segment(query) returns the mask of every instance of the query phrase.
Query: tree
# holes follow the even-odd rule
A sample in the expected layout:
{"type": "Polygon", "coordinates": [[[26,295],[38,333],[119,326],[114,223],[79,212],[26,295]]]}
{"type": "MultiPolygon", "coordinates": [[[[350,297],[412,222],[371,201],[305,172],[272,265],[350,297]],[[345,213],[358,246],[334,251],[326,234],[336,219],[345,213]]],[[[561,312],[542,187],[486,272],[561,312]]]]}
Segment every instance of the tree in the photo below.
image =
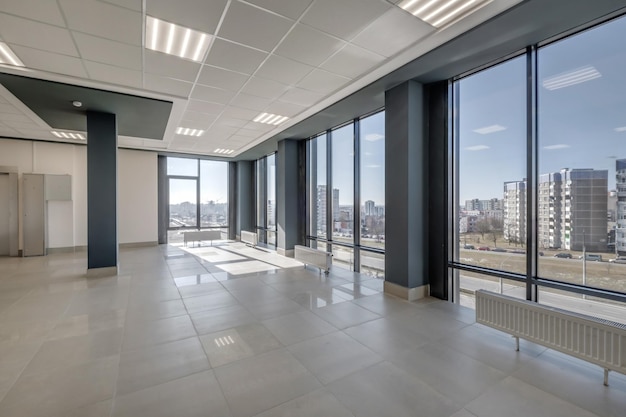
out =
{"type": "Polygon", "coordinates": [[[482,219],[476,222],[475,227],[476,225],[476,231],[480,233],[482,238],[484,239],[485,232],[486,233],[487,233],[491,231],[491,225],[489,219],[485,218],[482,219]]]}

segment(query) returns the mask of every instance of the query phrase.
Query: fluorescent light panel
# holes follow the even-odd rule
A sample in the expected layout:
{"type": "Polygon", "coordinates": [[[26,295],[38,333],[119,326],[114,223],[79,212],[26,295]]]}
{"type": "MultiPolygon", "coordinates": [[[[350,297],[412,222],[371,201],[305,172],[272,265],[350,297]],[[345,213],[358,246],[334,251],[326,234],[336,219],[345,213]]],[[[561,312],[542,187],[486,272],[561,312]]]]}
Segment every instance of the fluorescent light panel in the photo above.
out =
{"type": "Polygon", "coordinates": [[[205,33],[154,18],[150,16],[146,16],[146,43],[145,47],[152,50],[199,62],[203,60],[209,45],[210,35],[205,33]]]}
{"type": "Polygon", "coordinates": [[[289,119],[288,117],[267,113],[261,113],[252,121],[265,124],[275,125],[278,125],[284,122],[289,119]]]}
{"type": "Polygon", "coordinates": [[[58,138],[65,139],[75,139],[86,140],[86,138],[83,134],[79,133],[72,132],[52,131],[51,132],[52,134],[58,138]]]}
{"type": "Polygon", "coordinates": [[[571,71],[570,71],[547,78],[542,83],[543,87],[549,90],[554,90],[567,87],[589,81],[598,78],[602,76],[596,68],[592,66],[587,66],[571,71]]]}
{"type": "Polygon", "coordinates": [[[235,151],[234,150],[228,149],[226,149],[218,148],[214,150],[214,153],[223,154],[227,154],[225,155],[231,154],[235,151]]]}
{"type": "Polygon", "coordinates": [[[493,0],[404,0],[397,4],[400,7],[427,23],[437,28],[442,27],[458,19],[466,16],[491,2],[493,0]]]}
{"type": "Polygon", "coordinates": [[[26,66],[22,62],[9,47],[6,43],[0,42],[0,63],[23,67],[26,66]]]}
{"type": "Polygon", "coordinates": [[[195,129],[182,127],[178,127],[176,130],[176,134],[190,136],[194,136],[198,137],[203,135],[205,131],[200,129],[195,129]]]}

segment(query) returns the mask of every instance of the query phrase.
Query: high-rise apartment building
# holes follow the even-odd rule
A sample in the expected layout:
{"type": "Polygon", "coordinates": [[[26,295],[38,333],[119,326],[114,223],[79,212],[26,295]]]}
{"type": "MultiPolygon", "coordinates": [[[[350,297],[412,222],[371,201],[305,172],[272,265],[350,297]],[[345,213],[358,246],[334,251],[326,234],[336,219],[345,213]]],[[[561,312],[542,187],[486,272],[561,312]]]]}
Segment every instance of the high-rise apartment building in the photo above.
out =
{"type": "Polygon", "coordinates": [[[367,200],[364,204],[364,212],[366,216],[371,216],[376,215],[376,207],[375,202],[371,200],[367,200]]]}
{"type": "Polygon", "coordinates": [[[538,244],[540,248],[560,248],[562,243],[561,239],[562,235],[562,178],[561,173],[556,173],[540,174],[538,188],[538,244]]]}
{"type": "Polygon", "coordinates": [[[626,256],[626,159],[620,159],[616,161],[616,184],[617,196],[616,219],[615,248],[617,254],[621,256],[626,256]]]}
{"type": "Polygon", "coordinates": [[[525,240],[526,232],[526,180],[522,181],[513,181],[504,183],[503,216],[503,230],[504,238],[512,242],[520,242],[525,240]]]}

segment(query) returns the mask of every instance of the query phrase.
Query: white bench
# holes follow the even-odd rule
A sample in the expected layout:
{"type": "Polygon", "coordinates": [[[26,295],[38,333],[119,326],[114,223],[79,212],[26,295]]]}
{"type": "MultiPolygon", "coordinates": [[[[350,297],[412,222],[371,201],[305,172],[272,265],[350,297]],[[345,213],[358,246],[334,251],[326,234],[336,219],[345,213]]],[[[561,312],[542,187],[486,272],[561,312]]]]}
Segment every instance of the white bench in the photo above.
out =
{"type": "Polygon", "coordinates": [[[524,339],[592,363],[604,368],[604,385],[608,385],[608,373],[610,369],[626,375],[626,325],[598,318],[560,309],[483,290],[476,290],[476,322],[483,324],[510,334],[516,338],[516,350],[519,350],[519,337],[524,339]]]}
{"type": "Polygon", "coordinates": [[[219,230],[202,230],[200,231],[189,231],[183,232],[184,242],[184,247],[190,242],[195,242],[210,241],[212,246],[213,240],[222,240],[222,232],[219,230]]]}
{"type": "Polygon", "coordinates": [[[327,275],[328,275],[332,264],[332,254],[328,252],[322,251],[304,246],[298,245],[294,245],[294,258],[299,261],[307,265],[312,265],[317,267],[327,275]]]}

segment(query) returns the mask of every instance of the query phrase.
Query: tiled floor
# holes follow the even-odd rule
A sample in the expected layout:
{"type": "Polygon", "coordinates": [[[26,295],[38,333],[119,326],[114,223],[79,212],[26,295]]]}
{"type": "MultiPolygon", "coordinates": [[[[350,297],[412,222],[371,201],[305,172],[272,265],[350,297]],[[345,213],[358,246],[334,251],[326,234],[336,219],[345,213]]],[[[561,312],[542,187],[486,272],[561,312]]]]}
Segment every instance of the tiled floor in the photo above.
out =
{"type": "Polygon", "coordinates": [[[474,323],[474,311],[431,298],[413,304],[381,293],[382,281],[336,269],[328,278],[304,267],[281,269],[275,255],[252,257],[236,245],[197,249],[199,257],[172,246],[120,250],[120,276],[84,279],[86,265],[85,254],[58,254],[35,258],[0,258],[0,416],[58,417],[259,416],[387,417],[418,416],[434,417],[565,416],[626,416],[626,376],[612,373],[609,387],[602,386],[602,369],[522,340],[520,353],[509,336],[474,323]]]}

